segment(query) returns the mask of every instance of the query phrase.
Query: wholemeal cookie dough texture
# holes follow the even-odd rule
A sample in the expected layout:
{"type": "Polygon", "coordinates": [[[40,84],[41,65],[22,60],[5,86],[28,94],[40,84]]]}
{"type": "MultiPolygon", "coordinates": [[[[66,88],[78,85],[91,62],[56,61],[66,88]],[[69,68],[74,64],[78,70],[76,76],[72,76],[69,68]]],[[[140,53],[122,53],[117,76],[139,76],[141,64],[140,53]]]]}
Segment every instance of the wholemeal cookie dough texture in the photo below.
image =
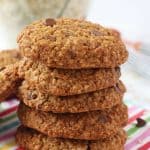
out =
{"type": "Polygon", "coordinates": [[[127,122],[128,117],[127,112],[127,107],[123,104],[118,105],[113,107],[112,109],[108,109],[104,111],[95,111],[83,113],[69,114],[71,113],[60,114],[48,112],[45,112],[32,109],[26,106],[22,103],[19,107],[18,114],[20,120],[22,124],[30,128],[32,128],[38,130],[38,131],[51,137],[58,137],[76,139],[93,140],[97,140],[102,138],[106,138],[113,135],[117,133],[118,129],[122,126],[124,126],[127,122]]]}
{"type": "Polygon", "coordinates": [[[38,91],[36,85],[30,84],[29,85],[27,81],[24,81],[20,87],[19,86],[18,95],[19,99],[28,106],[35,109],[43,111],[51,111],[55,113],[65,113],[67,112],[72,113],[85,112],[95,110],[102,110],[106,109],[111,108],[116,105],[122,103],[122,99],[125,91],[125,88],[122,82],[120,81],[114,86],[109,88],[93,92],[82,94],[70,96],[54,96],[47,93],[43,93],[38,91]]]}
{"type": "Polygon", "coordinates": [[[35,83],[39,91],[53,95],[60,96],[74,95],[84,93],[86,93],[106,88],[110,87],[116,84],[118,81],[121,73],[119,68],[103,69],[83,69],[77,70],[65,69],[51,69],[40,63],[31,61],[28,59],[23,59],[19,66],[19,71],[20,77],[25,78],[25,79],[31,86],[35,83]]]}
{"type": "Polygon", "coordinates": [[[88,149],[93,150],[123,150],[123,146],[126,140],[126,136],[125,132],[121,129],[113,136],[110,137],[106,139],[103,139],[95,141],[89,141],[77,140],[58,138],[51,138],[36,131],[32,129],[30,129],[22,126],[18,128],[16,135],[16,142],[22,147],[29,150],[90,150],[88,149]]]}
{"type": "Polygon", "coordinates": [[[22,82],[21,81],[18,74],[18,63],[14,63],[16,64],[9,65],[5,67],[6,68],[1,71],[0,72],[0,88],[1,86],[0,91],[0,101],[4,100],[9,97],[16,93],[18,85],[22,82]]]}
{"type": "Polygon", "coordinates": [[[28,26],[22,31],[18,37],[18,41],[19,47],[23,55],[36,61],[36,60],[40,61],[46,65],[53,68],[79,69],[82,68],[112,68],[117,67],[125,62],[128,56],[128,53],[120,37],[115,35],[113,30],[105,28],[100,25],[89,22],[88,21],[72,19],[49,19],[51,18],[43,20],[37,21],[28,26]]]}
{"type": "Polygon", "coordinates": [[[18,67],[17,68],[20,58],[21,60],[21,55],[19,51],[20,50],[13,49],[9,49],[11,50],[6,50],[0,51],[0,88],[1,86],[0,93],[0,101],[4,100],[11,96],[15,93],[18,83],[19,84],[18,67]]]}
{"type": "Polygon", "coordinates": [[[11,49],[9,50],[4,50],[0,51],[0,71],[4,69],[5,69],[6,66],[12,64],[16,63],[17,62],[21,59],[21,52],[20,54],[19,50],[15,49],[11,49]]]}

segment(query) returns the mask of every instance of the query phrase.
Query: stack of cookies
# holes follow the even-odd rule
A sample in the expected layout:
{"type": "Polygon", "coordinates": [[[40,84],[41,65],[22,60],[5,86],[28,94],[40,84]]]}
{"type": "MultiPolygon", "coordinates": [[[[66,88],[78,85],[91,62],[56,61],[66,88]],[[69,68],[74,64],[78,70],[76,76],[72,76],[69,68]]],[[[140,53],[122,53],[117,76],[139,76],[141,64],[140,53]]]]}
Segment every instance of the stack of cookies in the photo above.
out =
{"type": "Polygon", "coordinates": [[[16,136],[17,143],[23,148],[31,150],[122,150],[126,139],[126,135],[122,128],[127,122],[128,117],[127,112],[127,108],[123,103],[122,99],[125,92],[125,88],[123,84],[119,79],[120,75],[121,75],[119,66],[126,61],[128,54],[124,45],[121,40],[120,36],[114,31],[92,23],[87,21],[71,19],[46,19],[35,22],[24,29],[18,37],[18,43],[24,59],[20,61],[18,68],[18,75],[22,82],[18,87],[17,95],[21,101],[18,111],[18,115],[22,125],[18,130],[16,136]]]}

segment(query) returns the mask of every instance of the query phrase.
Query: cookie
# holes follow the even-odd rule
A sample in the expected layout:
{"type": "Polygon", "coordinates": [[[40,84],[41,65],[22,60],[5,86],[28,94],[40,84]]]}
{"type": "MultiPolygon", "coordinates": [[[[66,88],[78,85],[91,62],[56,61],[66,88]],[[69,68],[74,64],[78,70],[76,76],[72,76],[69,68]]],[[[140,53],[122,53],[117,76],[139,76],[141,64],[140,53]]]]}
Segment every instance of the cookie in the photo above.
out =
{"type": "Polygon", "coordinates": [[[127,137],[127,136],[124,130],[122,129],[120,129],[114,136],[110,136],[109,138],[102,140],[97,141],[93,141],[89,143],[89,149],[86,150],[124,150],[124,145],[126,141],[127,137]]]}
{"type": "Polygon", "coordinates": [[[28,81],[29,85],[35,84],[37,86],[38,90],[44,93],[48,93],[52,95],[59,96],[75,95],[78,94],[91,92],[110,87],[116,84],[118,81],[121,73],[119,68],[105,69],[88,69],[76,70],[72,70],[66,69],[68,70],[60,69],[51,69],[40,63],[36,63],[27,59],[24,59],[20,65],[20,76],[24,76],[25,80],[28,81]]]}
{"type": "Polygon", "coordinates": [[[115,36],[119,38],[121,38],[121,33],[117,30],[113,28],[109,28],[109,30],[111,30],[114,35],[115,36]]]}
{"type": "Polygon", "coordinates": [[[26,106],[23,103],[19,105],[18,114],[19,118],[23,125],[38,130],[38,131],[51,137],[57,137],[68,138],[90,140],[97,140],[102,138],[106,138],[116,133],[120,127],[126,124],[128,119],[127,111],[127,107],[123,104],[115,106],[111,109],[108,109],[104,111],[94,111],[81,113],[71,114],[70,113],[60,114],[49,112],[45,112],[32,109],[26,106]]]}
{"type": "Polygon", "coordinates": [[[20,60],[21,59],[21,55],[19,51],[20,50],[13,49],[11,50],[6,50],[0,51],[0,71],[4,69],[7,65],[13,64],[20,60]]]}
{"type": "Polygon", "coordinates": [[[122,150],[126,140],[126,133],[121,128],[116,135],[112,136],[107,139],[94,141],[75,140],[70,139],[56,138],[51,138],[36,131],[32,129],[30,129],[22,126],[17,129],[16,137],[16,141],[22,148],[30,150],[101,150],[122,150]]]}
{"type": "Polygon", "coordinates": [[[92,23],[88,21],[72,19],[52,19],[48,18],[48,19],[37,21],[26,27],[20,34],[17,41],[19,45],[19,49],[20,49],[23,55],[36,61],[40,61],[46,65],[52,68],[78,69],[83,68],[112,68],[117,67],[125,62],[128,56],[128,53],[120,37],[115,35],[113,31],[103,27],[100,25],[92,23]]]}
{"type": "Polygon", "coordinates": [[[18,65],[17,63],[15,64],[9,65],[5,67],[6,68],[1,71],[0,72],[0,88],[1,86],[0,91],[0,101],[5,100],[7,98],[12,96],[16,91],[18,86],[21,82],[21,79],[19,78],[18,71],[18,65]]]}
{"type": "Polygon", "coordinates": [[[96,110],[102,110],[111,108],[116,105],[122,103],[122,99],[125,91],[125,88],[122,82],[120,80],[115,86],[105,89],[94,92],[84,94],[69,96],[53,96],[47,93],[42,93],[38,91],[35,85],[31,85],[26,81],[25,80],[19,88],[18,93],[18,98],[23,101],[26,105],[32,108],[43,111],[51,111],[55,113],[67,113],[65,112],[73,113],[84,112],[96,110]]]}

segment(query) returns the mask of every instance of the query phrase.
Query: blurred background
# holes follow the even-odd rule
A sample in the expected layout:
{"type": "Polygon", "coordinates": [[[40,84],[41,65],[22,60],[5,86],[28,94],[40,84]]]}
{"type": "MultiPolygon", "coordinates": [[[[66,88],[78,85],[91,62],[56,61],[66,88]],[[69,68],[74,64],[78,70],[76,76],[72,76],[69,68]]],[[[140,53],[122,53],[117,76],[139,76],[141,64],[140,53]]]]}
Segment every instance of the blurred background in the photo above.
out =
{"type": "Polygon", "coordinates": [[[150,29],[149,31],[150,23],[150,9],[149,11],[150,1],[148,0],[131,0],[133,1],[125,0],[35,0],[0,0],[0,49],[6,49],[13,48],[17,47],[16,38],[18,34],[24,26],[30,23],[35,20],[42,18],[53,17],[55,18],[60,17],[65,17],[80,18],[89,20],[111,28],[117,29],[120,32],[130,54],[128,61],[126,64],[122,66],[122,79],[126,84],[128,90],[125,99],[131,101],[137,105],[145,107],[150,107],[150,43],[150,29]]]}

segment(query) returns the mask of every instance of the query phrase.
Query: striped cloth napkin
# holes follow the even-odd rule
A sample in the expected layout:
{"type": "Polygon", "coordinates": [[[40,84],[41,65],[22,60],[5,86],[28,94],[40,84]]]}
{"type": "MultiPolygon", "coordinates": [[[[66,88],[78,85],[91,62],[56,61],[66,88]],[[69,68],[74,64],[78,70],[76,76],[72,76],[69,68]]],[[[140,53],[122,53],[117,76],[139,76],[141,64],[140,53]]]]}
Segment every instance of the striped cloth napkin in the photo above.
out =
{"type": "Polygon", "coordinates": [[[18,147],[15,142],[14,136],[15,136],[16,129],[19,125],[19,121],[17,117],[17,113],[16,113],[18,106],[19,102],[15,99],[14,99],[0,103],[0,150],[16,150],[18,147]]]}
{"type": "MultiPolygon", "coordinates": [[[[125,128],[125,131],[126,129],[128,135],[128,139],[126,144],[125,146],[125,150],[149,150],[150,148],[150,110],[147,110],[143,108],[139,107],[132,103],[128,100],[127,100],[124,102],[128,105],[129,111],[128,110],[129,115],[129,119],[128,124],[125,128]],[[146,120],[147,123],[146,126],[140,128],[136,127],[136,118],[141,118],[145,120],[146,120]]],[[[13,99],[13,100],[0,103],[0,150],[23,150],[16,145],[14,136],[15,136],[16,129],[19,125],[19,123],[16,112],[17,110],[18,104],[19,102],[15,99],[13,99]]]]}

